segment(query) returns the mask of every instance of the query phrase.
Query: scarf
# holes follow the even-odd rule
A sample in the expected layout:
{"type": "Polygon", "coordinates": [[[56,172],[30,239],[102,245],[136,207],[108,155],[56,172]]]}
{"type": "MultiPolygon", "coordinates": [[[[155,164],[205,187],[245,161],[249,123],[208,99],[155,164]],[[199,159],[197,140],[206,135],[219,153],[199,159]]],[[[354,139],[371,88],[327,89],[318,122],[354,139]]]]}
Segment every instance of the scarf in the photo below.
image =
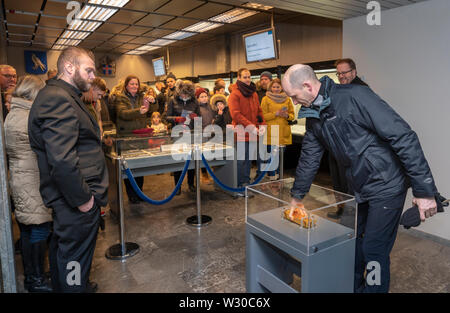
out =
{"type": "Polygon", "coordinates": [[[251,97],[256,90],[256,86],[252,81],[249,86],[239,80],[237,82],[237,87],[244,97],[248,98],[251,97]]]}
{"type": "Polygon", "coordinates": [[[283,92],[282,92],[278,94],[273,93],[269,91],[267,91],[266,94],[271,100],[277,103],[284,103],[286,101],[287,95],[283,92]]]}

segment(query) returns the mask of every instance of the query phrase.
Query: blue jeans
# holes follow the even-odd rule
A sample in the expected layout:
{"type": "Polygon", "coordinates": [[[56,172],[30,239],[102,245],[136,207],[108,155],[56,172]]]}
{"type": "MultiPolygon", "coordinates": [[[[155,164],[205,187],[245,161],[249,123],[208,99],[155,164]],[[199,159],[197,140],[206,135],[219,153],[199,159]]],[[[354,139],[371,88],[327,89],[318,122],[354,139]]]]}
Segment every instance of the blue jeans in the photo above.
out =
{"type": "Polygon", "coordinates": [[[28,239],[31,244],[39,242],[45,240],[47,240],[50,233],[51,226],[51,222],[45,222],[47,223],[27,225],[18,222],[20,230],[21,236],[21,237],[27,240],[28,239]]]}
{"type": "MultiPolygon", "coordinates": [[[[395,241],[402,211],[406,196],[406,191],[404,193],[394,197],[373,200],[363,203],[358,204],[357,231],[355,261],[355,281],[354,286],[355,292],[374,293],[386,293],[389,291],[390,277],[390,253],[395,241]],[[378,262],[380,270],[380,284],[367,283],[364,274],[368,263],[373,261],[378,262]]],[[[376,269],[372,267],[369,272],[367,268],[367,275],[376,269]]],[[[371,275],[372,278],[376,275],[371,275]]]]}
{"type": "Polygon", "coordinates": [[[251,184],[250,183],[250,179],[251,163],[250,157],[251,155],[250,150],[250,146],[249,142],[245,142],[244,149],[246,150],[241,152],[238,145],[243,143],[238,143],[237,154],[238,186],[240,187],[251,184]]]}
{"type": "MultiPolygon", "coordinates": [[[[279,174],[280,172],[280,160],[278,156],[278,164],[276,170],[270,171],[268,171],[268,176],[275,176],[275,174],[279,174]]],[[[270,154],[275,147],[274,145],[266,145],[267,153],[269,153],[270,154]]],[[[270,159],[266,161],[265,161],[260,162],[266,165],[264,166],[268,166],[272,160],[272,158],[270,158],[270,159]]],[[[281,150],[282,148],[284,152],[286,148],[284,145],[284,147],[280,147],[280,157],[281,155],[281,150]]],[[[276,161],[275,159],[274,161],[276,161]]]]}

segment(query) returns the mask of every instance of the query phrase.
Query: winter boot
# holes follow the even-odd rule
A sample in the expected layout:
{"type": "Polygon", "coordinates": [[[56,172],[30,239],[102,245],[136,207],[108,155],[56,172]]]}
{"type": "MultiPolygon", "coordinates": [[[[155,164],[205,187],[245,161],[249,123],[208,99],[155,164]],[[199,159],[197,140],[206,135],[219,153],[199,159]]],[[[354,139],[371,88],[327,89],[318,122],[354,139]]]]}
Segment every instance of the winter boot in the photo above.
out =
{"type": "Polygon", "coordinates": [[[33,265],[33,282],[27,290],[31,293],[49,293],[53,291],[51,285],[47,280],[44,273],[44,264],[46,248],[47,247],[46,240],[42,240],[31,245],[31,249],[33,265]]]}

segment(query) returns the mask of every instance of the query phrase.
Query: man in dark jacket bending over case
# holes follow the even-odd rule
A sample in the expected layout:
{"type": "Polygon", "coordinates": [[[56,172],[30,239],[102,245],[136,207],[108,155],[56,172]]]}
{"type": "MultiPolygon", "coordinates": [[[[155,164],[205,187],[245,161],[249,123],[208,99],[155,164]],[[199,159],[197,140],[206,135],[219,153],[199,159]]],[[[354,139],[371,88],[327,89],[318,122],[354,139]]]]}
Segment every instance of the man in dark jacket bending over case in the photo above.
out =
{"type": "Polygon", "coordinates": [[[93,56],[90,52],[78,47],[69,47],[62,52],[57,61],[58,71],[58,79],[49,80],[46,86],[38,94],[30,110],[28,129],[31,146],[37,157],[40,174],[40,192],[46,206],[52,208],[54,227],[50,247],[50,265],[53,289],[57,292],[94,292],[94,284],[88,282],[91,265],[95,248],[100,219],[100,207],[107,205],[108,176],[100,136],[100,129],[95,117],[90,114],[81,99],[82,92],[88,91],[94,78],[95,66],[93,56]]]}
{"type": "Polygon", "coordinates": [[[419,208],[421,220],[433,216],[436,212],[436,203],[433,196],[437,192],[432,175],[416,134],[396,112],[367,86],[349,84],[345,85],[336,85],[327,75],[319,81],[311,67],[299,64],[290,67],[283,78],[282,85],[287,95],[291,97],[295,104],[300,103],[302,107],[298,118],[306,117],[306,132],[297,169],[295,182],[291,192],[293,205],[298,204],[307,193],[318,169],[325,148],[346,168],[346,176],[354,191],[358,205],[354,292],[389,292],[390,267],[389,255],[394,243],[408,187],[412,187],[414,197],[413,201],[419,208]],[[365,285],[364,273],[366,266],[370,261],[377,261],[380,265],[381,285],[365,285]]]}

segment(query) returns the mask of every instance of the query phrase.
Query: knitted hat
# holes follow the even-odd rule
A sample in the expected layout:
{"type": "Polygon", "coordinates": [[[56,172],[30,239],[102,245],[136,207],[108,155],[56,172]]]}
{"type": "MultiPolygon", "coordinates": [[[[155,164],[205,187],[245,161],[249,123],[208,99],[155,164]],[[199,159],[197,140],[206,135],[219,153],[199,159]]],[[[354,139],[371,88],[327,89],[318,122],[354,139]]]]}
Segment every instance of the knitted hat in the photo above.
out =
{"type": "Polygon", "coordinates": [[[199,97],[201,93],[205,93],[208,94],[208,92],[203,88],[197,88],[195,92],[195,96],[198,100],[198,96],[199,97]]]}
{"type": "Polygon", "coordinates": [[[169,72],[166,77],[166,80],[170,78],[174,79],[175,80],[176,80],[176,76],[171,72],[169,72]]]}
{"type": "Polygon", "coordinates": [[[268,80],[272,80],[272,73],[269,72],[269,71],[265,71],[261,73],[260,78],[262,78],[264,76],[268,78],[270,79],[268,80]]]}

